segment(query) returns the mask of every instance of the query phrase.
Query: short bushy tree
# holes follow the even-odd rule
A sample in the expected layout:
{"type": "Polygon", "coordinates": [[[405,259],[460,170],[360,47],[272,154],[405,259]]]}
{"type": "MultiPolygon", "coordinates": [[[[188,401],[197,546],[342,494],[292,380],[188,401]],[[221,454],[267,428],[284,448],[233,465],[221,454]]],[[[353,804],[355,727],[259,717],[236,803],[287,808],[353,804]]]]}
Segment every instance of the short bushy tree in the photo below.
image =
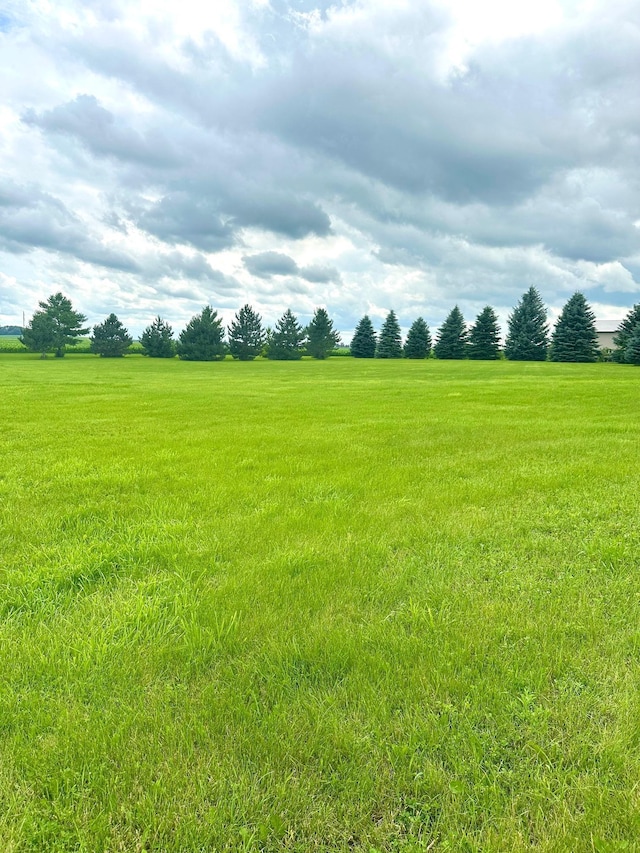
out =
{"type": "Polygon", "coordinates": [[[266,334],[262,326],[261,317],[247,304],[237,313],[228,330],[229,350],[232,356],[241,361],[249,361],[254,359],[261,353],[266,340],[266,334]]]}
{"type": "Polygon", "coordinates": [[[532,286],[523,296],[508,319],[508,330],[505,345],[505,354],[508,359],[520,361],[546,361],[548,346],[548,330],[546,309],[536,288],[532,286]]]}
{"type": "Polygon", "coordinates": [[[291,310],[288,308],[276,324],[270,339],[266,356],[271,360],[299,360],[302,356],[302,347],[305,341],[305,335],[304,330],[291,310]]]}
{"type": "Polygon", "coordinates": [[[467,336],[466,325],[462,314],[457,304],[452,310],[439,330],[434,350],[435,355],[439,359],[462,359],[466,358],[467,336]]]}
{"type": "Polygon", "coordinates": [[[598,358],[598,341],[594,314],[582,293],[576,291],[565,305],[554,327],[550,352],[552,361],[561,362],[595,362],[598,358]]]}
{"type": "Polygon", "coordinates": [[[374,358],[376,350],[376,335],[371,321],[367,314],[357,323],[350,346],[350,350],[352,357],[359,358],[374,358]]]}
{"type": "Polygon", "coordinates": [[[375,357],[381,359],[397,359],[402,358],[402,343],[401,332],[395,312],[391,310],[386,317],[378,337],[375,353],[375,357]]]}
{"type": "Polygon", "coordinates": [[[430,353],[432,344],[430,332],[427,324],[423,318],[419,317],[412,324],[408,332],[406,341],[404,345],[404,354],[405,358],[414,359],[427,359],[430,353]]]}
{"type": "Polygon", "coordinates": [[[340,334],[334,329],[332,320],[329,317],[327,311],[323,308],[317,308],[313,317],[306,329],[306,335],[307,339],[306,348],[308,354],[317,359],[326,359],[340,343],[340,334]]]}
{"type": "Polygon", "coordinates": [[[177,346],[177,352],[180,359],[192,361],[213,361],[225,359],[226,351],[222,320],[210,306],[206,306],[201,313],[194,316],[186,327],[179,335],[177,346]]]}
{"type": "Polygon", "coordinates": [[[492,307],[486,306],[478,316],[469,333],[468,358],[476,360],[495,360],[499,358],[500,331],[496,314],[492,307]]]}
{"type": "Polygon", "coordinates": [[[41,353],[41,358],[45,359],[49,351],[53,349],[55,341],[55,332],[52,319],[48,314],[43,311],[35,312],[28,325],[22,330],[22,334],[20,340],[30,351],[41,353]]]}
{"type": "Polygon", "coordinates": [[[173,358],[176,353],[176,346],[173,336],[173,331],[171,326],[158,316],[144,331],[140,338],[140,342],[143,348],[143,354],[153,358],[173,358]]]}
{"type": "Polygon", "coordinates": [[[90,346],[91,352],[98,354],[102,357],[122,357],[125,353],[133,341],[127,330],[122,324],[115,314],[111,313],[102,324],[95,325],[93,329],[93,334],[90,339],[90,346]]]}
{"type": "Polygon", "coordinates": [[[74,346],[79,338],[89,333],[89,328],[83,328],[82,324],[87,320],[86,316],[74,310],[71,301],[60,292],[52,295],[45,301],[39,302],[40,311],[36,312],[29,325],[23,332],[22,341],[28,348],[46,355],[47,349],[55,349],[55,357],[63,357],[67,346],[74,346]],[[45,349],[42,348],[50,332],[52,336],[51,344],[45,349]],[[37,316],[44,315],[47,319],[37,316]]]}
{"type": "Polygon", "coordinates": [[[619,326],[613,339],[614,344],[614,348],[612,356],[614,361],[619,362],[623,362],[627,361],[627,350],[630,339],[634,332],[636,327],[640,324],[640,302],[632,307],[619,326]]]}

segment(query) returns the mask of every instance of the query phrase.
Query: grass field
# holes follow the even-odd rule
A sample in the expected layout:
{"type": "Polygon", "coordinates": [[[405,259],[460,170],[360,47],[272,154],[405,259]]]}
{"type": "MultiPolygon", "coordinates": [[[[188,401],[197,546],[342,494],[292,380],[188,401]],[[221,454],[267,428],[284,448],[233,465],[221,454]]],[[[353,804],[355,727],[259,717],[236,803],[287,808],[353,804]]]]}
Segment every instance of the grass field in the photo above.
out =
{"type": "Polygon", "coordinates": [[[0,848],[4,851],[520,851],[637,851],[640,834],[640,370],[626,366],[351,360],[198,364],[131,357],[113,362],[88,356],[42,361],[36,356],[0,356],[2,427],[0,434],[0,848]]]}

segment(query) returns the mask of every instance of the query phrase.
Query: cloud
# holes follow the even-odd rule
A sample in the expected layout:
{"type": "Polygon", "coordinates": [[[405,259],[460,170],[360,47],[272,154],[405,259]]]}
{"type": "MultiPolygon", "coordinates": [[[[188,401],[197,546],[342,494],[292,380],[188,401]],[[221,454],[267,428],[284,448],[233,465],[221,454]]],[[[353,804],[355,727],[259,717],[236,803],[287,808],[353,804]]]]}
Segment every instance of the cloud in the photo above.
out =
{"type": "Polygon", "coordinates": [[[325,303],[342,328],[352,328],[365,311],[378,318],[393,306],[407,325],[420,313],[435,327],[457,301],[469,317],[490,301],[505,316],[529,284],[535,284],[555,311],[576,288],[595,298],[609,317],[633,297],[640,283],[638,152],[640,148],[640,57],[636,0],[542,3],[521,13],[497,15],[501,2],[487,0],[480,13],[464,1],[387,4],[383,0],[243,2],[220,4],[63,0],[53,5],[10,2],[0,22],[3,50],[0,154],[7,175],[0,194],[0,246],[3,268],[32,304],[56,277],[102,308],[83,282],[91,282],[138,318],[157,305],[169,315],[173,298],[178,322],[203,299],[263,305],[267,323],[292,304],[304,314],[325,303]]]}
{"type": "Polygon", "coordinates": [[[339,271],[333,267],[318,265],[311,265],[300,267],[294,259],[287,255],[278,252],[268,251],[254,255],[244,256],[242,260],[245,267],[252,275],[262,279],[270,279],[274,276],[296,276],[312,283],[327,283],[340,281],[339,271]]]}
{"type": "Polygon", "coordinates": [[[78,216],[70,211],[61,200],[33,186],[9,184],[0,187],[0,246],[7,252],[20,254],[38,248],[73,256],[81,261],[131,273],[137,272],[139,268],[137,261],[127,253],[111,248],[89,232],[78,216]]]}
{"type": "Polygon", "coordinates": [[[270,278],[274,275],[283,275],[296,274],[298,271],[298,266],[296,262],[288,256],[281,253],[270,251],[251,256],[243,256],[243,262],[248,271],[257,277],[265,279],[270,278]]]}

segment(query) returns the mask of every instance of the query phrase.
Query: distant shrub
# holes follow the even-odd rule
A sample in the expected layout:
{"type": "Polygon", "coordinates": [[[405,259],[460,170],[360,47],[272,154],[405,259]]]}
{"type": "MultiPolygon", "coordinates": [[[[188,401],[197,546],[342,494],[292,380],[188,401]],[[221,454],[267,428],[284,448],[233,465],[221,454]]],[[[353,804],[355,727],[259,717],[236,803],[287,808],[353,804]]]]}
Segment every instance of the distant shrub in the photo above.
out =
{"type": "Polygon", "coordinates": [[[598,352],[598,362],[612,362],[614,359],[614,349],[607,347],[601,347],[598,352]]]}

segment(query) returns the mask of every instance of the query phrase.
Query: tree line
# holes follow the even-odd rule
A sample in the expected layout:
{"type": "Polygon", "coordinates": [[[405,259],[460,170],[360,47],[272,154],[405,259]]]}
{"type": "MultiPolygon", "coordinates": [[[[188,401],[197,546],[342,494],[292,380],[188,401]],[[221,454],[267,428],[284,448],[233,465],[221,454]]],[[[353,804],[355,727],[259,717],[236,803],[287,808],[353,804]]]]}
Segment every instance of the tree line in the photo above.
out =
{"type": "MultiPolygon", "coordinates": [[[[565,305],[552,331],[549,327],[546,308],[537,290],[532,286],[523,295],[509,316],[504,348],[500,347],[501,334],[496,314],[492,306],[486,306],[469,327],[457,305],[451,311],[433,341],[427,324],[421,316],[413,322],[403,344],[401,331],[395,312],[391,309],[377,335],[367,314],[357,324],[349,349],[354,358],[462,359],[495,360],[504,356],[511,361],[596,362],[600,356],[594,314],[582,293],[576,292],[565,305]]],[[[156,358],[178,358],[194,361],[222,361],[228,354],[241,361],[249,361],[261,356],[274,360],[296,360],[307,354],[317,359],[327,359],[340,344],[340,336],[324,308],[318,308],[305,328],[288,308],[272,329],[263,325],[261,316],[248,304],[238,311],[225,333],[222,319],[210,305],[192,318],[176,339],[172,327],[158,315],[138,339],[144,355],[156,358]]],[[[61,292],[42,301],[19,339],[31,351],[41,353],[43,358],[52,350],[58,358],[90,332],[90,351],[103,357],[123,357],[134,341],[117,316],[113,313],[91,330],[82,326],[87,320],[61,292]]],[[[636,304],[627,314],[614,336],[613,361],[640,365],[640,304],[636,304]]]]}

